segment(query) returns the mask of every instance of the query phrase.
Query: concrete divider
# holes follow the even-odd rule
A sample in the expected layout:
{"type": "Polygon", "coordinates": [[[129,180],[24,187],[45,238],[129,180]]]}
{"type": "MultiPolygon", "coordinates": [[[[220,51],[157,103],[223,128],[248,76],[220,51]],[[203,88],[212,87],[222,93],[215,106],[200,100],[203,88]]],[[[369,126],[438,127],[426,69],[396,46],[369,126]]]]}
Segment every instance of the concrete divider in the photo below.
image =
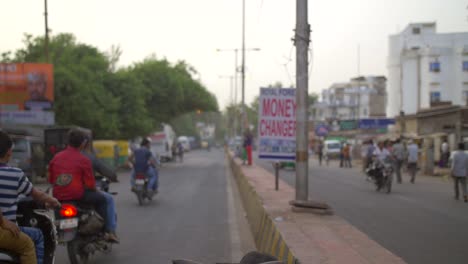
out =
{"type": "Polygon", "coordinates": [[[280,191],[274,191],[274,176],[262,168],[255,166],[242,166],[239,160],[233,158],[231,153],[227,152],[230,167],[237,182],[248,221],[258,250],[272,255],[288,264],[343,263],[349,264],[354,263],[405,263],[402,259],[387,250],[342,219],[337,216],[318,215],[292,212],[288,202],[294,198],[294,189],[280,179],[280,191]]]}
{"type": "Polygon", "coordinates": [[[238,185],[242,200],[256,245],[258,251],[270,254],[288,264],[298,263],[296,258],[285,242],[276,226],[268,213],[264,210],[262,200],[252,185],[251,186],[243,173],[240,164],[237,163],[228,152],[229,160],[232,171],[238,185]]]}

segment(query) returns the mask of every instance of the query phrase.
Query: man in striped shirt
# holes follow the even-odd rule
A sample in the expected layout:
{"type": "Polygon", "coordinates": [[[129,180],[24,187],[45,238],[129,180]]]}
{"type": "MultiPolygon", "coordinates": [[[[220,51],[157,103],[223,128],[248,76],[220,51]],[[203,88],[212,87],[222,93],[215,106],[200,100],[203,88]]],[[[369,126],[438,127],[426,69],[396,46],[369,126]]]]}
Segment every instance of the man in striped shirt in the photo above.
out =
{"type": "MultiPolygon", "coordinates": [[[[11,250],[20,255],[21,259],[24,255],[25,246],[27,242],[21,234],[22,233],[26,234],[34,243],[36,252],[37,262],[39,264],[43,263],[44,249],[44,245],[43,236],[40,230],[36,228],[26,227],[17,227],[15,223],[18,199],[20,195],[31,196],[34,200],[44,204],[48,207],[55,207],[61,205],[56,199],[33,187],[33,186],[21,169],[7,166],[7,164],[12,156],[13,142],[6,132],[0,131],[0,209],[2,213],[2,217],[0,233],[9,232],[14,236],[3,236],[0,243],[0,247],[11,250]]],[[[29,258],[27,263],[37,263],[30,260],[31,256],[28,254],[29,258]]]]}

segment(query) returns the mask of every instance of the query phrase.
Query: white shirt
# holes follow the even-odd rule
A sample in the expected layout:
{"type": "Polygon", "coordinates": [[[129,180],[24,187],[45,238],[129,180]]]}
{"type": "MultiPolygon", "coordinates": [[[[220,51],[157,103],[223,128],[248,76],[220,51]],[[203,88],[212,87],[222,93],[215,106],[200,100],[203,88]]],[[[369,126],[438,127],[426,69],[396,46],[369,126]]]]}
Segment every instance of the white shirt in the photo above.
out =
{"type": "Polygon", "coordinates": [[[418,161],[418,146],[414,143],[408,146],[408,162],[410,163],[414,163],[418,161]]]}
{"type": "Polygon", "coordinates": [[[441,147],[441,149],[443,153],[447,153],[448,151],[448,143],[446,142],[444,142],[441,147]]]}
{"type": "Polygon", "coordinates": [[[379,160],[383,162],[384,160],[385,162],[386,158],[390,156],[390,152],[385,148],[384,148],[381,150],[378,146],[374,151],[373,155],[375,155],[379,160]]]}

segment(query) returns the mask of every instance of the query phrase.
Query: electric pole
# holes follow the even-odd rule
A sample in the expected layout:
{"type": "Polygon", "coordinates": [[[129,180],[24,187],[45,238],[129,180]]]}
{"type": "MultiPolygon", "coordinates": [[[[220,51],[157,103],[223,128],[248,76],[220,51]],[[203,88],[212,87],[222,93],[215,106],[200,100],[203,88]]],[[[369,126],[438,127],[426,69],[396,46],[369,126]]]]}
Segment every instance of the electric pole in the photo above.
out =
{"type": "Polygon", "coordinates": [[[296,9],[297,14],[295,35],[294,39],[296,48],[296,100],[297,105],[296,116],[296,201],[308,201],[308,113],[307,109],[308,87],[308,54],[310,38],[310,26],[308,23],[308,0],[297,0],[296,9]]]}
{"type": "Polygon", "coordinates": [[[308,0],[296,0],[296,10],[297,14],[296,21],[296,27],[294,40],[296,48],[296,127],[296,193],[295,200],[290,202],[293,207],[293,211],[304,212],[313,212],[317,211],[331,213],[330,207],[326,204],[308,200],[308,121],[308,55],[310,39],[310,26],[308,23],[308,0]]]}
{"type": "Polygon", "coordinates": [[[49,37],[48,32],[49,34],[48,23],[48,7],[47,0],[44,0],[44,6],[45,28],[45,54],[46,62],[49,63],[49,37]]]}
{"type": "Polygon", "coordinates": [[[241,109],[242,113],[241,124],[241,133],[242,135],[245,131],[246,120],[245,105],[245,0],[243,0],[242,5],[242,57],[241,76],[242,98],[241,109]]]}

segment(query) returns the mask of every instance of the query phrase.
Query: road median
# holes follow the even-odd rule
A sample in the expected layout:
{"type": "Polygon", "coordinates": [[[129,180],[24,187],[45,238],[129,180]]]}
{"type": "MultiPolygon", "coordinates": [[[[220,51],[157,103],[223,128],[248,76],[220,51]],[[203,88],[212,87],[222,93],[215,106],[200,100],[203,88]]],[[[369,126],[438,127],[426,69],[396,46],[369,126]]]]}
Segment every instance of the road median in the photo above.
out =
{"type": "Polygon", "coordinates": [[[335,215],[321,215],[306,213],[293,213],[288,201],[295,199],[295,190],[280,179],[280,191],[275,191],[274,175],[259,166],[244,166],[228,152],[229,165],[237,182],[252,233],[258,250],[273,255],[288,264],[299,263],[304,264],[327,263],[377,263],[381,264],[394,263],[405,263],[402,259],[384,248],[341,218],[335,215]]]}

